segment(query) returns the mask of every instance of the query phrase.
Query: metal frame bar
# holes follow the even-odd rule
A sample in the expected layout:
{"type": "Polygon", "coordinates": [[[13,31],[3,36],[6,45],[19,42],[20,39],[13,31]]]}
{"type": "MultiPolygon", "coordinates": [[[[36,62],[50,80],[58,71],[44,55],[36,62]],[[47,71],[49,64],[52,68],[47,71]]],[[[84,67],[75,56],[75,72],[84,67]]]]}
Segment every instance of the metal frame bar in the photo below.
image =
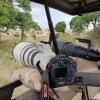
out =
{"type": "Polygon", "coordinates": [[[80,1],[76,1],[72,2],[68,0],[66,0],[64,1],[70,4],[73,4],[80,3],[80,1]]]}
{"type": "Polygon", "coordinates": [[[99,0],[91,2],[92,3],[86,3],[86,0],[84,0],[72,2],[68,0],[66,0],[67,3],[72,4],[80,4],[78,3],[82,2],[86,5],[92,4],[95,3],[100,2],[99,0]]]}
{"type": "Polygon", "coordinates": [[[99,0],[89,3],[85,4],[87,5],[90,5],[95,3],[100,2],[99,0]]]}
{"type": "Polygon", "coordinates": [[[0,100],[11,100],[11,99],[14,89],[22,85],[23,84],[19,81],[14,81],[16,82],[11,83],[0,88],[0,100]]]}
{"type": "Polygon", "coordinates": [[[50,36],[49,41],[50,45],[52,41],[54,46],[55,52],[57,54],[59,54],[59,51],[57,43],[54,29],[52,20],[51,19],[50,11],[47,3],[46,0],[44,0],[44,4],[47,17],[49,27],[50,31],[50,36]]]}

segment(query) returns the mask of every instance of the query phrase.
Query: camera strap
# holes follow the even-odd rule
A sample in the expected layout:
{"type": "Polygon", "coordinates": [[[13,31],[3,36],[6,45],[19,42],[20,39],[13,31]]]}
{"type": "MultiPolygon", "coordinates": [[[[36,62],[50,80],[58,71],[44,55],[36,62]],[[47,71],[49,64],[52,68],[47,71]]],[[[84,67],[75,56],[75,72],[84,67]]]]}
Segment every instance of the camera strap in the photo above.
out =
{"type": "Polygon", "coordinates": [[[41,83],[41,100],[50,100],[49,87],[49,76],[47,71],[43,72],[42,79],[43,77],[43,79],[41,83]]]}
{"type": "Polygon", "coordinates": [[[40,61],[38,61],[36,65],[39,71],[42,76],[41,87],[41,93],[40,91],[41,97],[40,95],[41,99],[39,100],[56,100],[52,98],[51,98],[49,89],[51,89],[58,99],[59,97],[55,90],[53,89],[55,88],[50,87],[49,80],[49,72],[50,66],[48,64],[48,67],[46,71],[43,71],[40,66],[40,61]]]}
{"type": "Polygon", "coordinates": [[[40,65],[40,61],[38,61],[36,65],[42,77],[41,86],[40,96],[40,100],[50,100],[49,87],[49,75],[48,70],[44,71],[41,69],[40,65]]]}

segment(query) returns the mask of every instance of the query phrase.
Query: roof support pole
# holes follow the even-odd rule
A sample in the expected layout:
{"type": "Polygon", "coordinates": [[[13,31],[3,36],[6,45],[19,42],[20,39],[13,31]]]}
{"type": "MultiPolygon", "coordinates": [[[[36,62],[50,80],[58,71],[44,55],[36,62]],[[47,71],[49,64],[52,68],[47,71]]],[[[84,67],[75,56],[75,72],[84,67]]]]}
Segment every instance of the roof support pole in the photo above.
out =
{"type": "Polygon", "coordinates": [[[53,23],[51,19],[50,11],[47,3],[46,0],[44,0],[44,4],[47,17],[49,27],[50,31],[50,38],[49,39],[50,45],[53,40],[53,43],[56,55],[57,54],[59,54],[59,51],[56,39],[55,32],[53,27],[53,23]]]}

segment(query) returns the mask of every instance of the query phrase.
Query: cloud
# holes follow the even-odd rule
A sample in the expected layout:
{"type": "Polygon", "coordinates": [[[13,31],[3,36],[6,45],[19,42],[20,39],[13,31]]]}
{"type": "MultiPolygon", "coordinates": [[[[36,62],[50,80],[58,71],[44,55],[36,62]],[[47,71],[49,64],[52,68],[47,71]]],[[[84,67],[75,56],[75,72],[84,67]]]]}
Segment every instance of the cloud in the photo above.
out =
{"type": "MultiPolygon", "coordinates": [[[[39,4],[33,3],[31,3],[32,11],[31,13],[34,20],[43,28],[48,28],[48,24],[46,15],[45,11],[44,6],[39,4]]],[[[72,17],[72,16],[69,15],[57,10],[50,8],[50,11],[52,19],[54,25],[54,27],[56,23],[60,21],[65,21],[68,27],[70,21],[72,17]]]]}

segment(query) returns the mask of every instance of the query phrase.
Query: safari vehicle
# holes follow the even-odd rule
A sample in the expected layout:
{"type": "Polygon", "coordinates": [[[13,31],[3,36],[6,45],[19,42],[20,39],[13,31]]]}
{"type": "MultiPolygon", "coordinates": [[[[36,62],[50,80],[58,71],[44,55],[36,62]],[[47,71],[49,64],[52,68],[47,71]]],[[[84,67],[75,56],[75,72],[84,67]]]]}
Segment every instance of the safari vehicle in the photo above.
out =
{"type": "MultiPolygon", "coordinates": [[[[48,21],[48,23],[50,30],[50,34],[51,32],[49,39],[50,40],[45,42],[41,41],[44,43],[52,44],[51,43],[52,41],[54,46],[55,52],[58,56],[59,52],[58,45],[57,46],[57,41],[56,39],[54,30],[53,25],[50,14],[49,7],[62,11],[62,12],[67,13],[71,15],[82,15],[82,14],[91,12],[98,11],[100,10],[100,0],[31,0],[31,1],[36,3],[43,4],[45,8],[46,13],[48,21]]],[[[11,99],[14,89],[22,85],[23,84],[19,81],[15,81],[17,82],[14,82],[5,86],[0,88],[0,100],[54,100],[51,98],[48,99],[48,97],[44,99],[41,99],[40,96],[41,93],[39,93],[33,90],[34,91],[30,91],[14,99],[11,99]]],[[[91,73],[89,74],[85,73],[87,74],[82,74],[82,78],[83,77],[85,81],[84,80],[84,84],[80,84],[78,85],[91,86],[100,87],[100,73],[96,74],[98,73],[91,73]]],[[[82,100],[90,100],[89,95],[88,97],[88,93],[87,86],[84,91],[81,93],[83,93],[82,100]]],[[[64,99],[67,100],[67,99],[68,98],[64,99]]]]}

